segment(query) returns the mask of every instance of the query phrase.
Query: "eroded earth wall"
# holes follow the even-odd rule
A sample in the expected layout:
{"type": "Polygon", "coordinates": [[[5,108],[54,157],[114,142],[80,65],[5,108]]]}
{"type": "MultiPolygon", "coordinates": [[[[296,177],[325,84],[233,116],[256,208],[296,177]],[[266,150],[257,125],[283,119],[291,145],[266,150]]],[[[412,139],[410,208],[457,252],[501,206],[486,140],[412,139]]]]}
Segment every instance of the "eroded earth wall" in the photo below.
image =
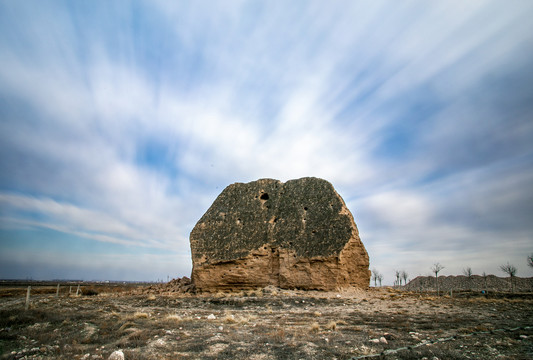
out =
{"type": "Polygon", "coordinates": [[[261,179],[253,182],[232,184],[223,191],[193,229],[190,236],[193,265],[192,280],[197,289],[204,291],[244,289],[272,285],[283,288],[331,290],[353,286],[366,288],[369,284],[370,276],[368,255],[359,237],[357,228],[352,216],[342,199],[329,182],[316,178],[302,178],[284,183],[271,179],[261,179]]]}

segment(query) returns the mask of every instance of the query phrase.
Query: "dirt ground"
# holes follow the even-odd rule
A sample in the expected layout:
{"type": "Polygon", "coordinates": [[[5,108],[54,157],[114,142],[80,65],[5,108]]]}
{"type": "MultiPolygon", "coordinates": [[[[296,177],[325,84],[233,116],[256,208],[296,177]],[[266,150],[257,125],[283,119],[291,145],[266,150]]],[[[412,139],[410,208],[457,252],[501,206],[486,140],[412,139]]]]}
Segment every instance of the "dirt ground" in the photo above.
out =
{"type": "Polygon", "coordinates": [[[331,293],[294,291],[270,289],[228,294],[195,295],[185,294],[156,295],[152,294],[136,295],[129,291],[101,291],[92,296],[55,295],[55,291],[37,293],[31,297],[30,309],[25,310],[25,298],[20,292],[0,288],[6,296],[0,296],[0,359],[108,359],[115,350],[122,350],[126,359],[364,359],[533,359],[533,296],[488,298],[474,294],[459,298],[446,296],[438,297],[386,288],[331,293]]]}

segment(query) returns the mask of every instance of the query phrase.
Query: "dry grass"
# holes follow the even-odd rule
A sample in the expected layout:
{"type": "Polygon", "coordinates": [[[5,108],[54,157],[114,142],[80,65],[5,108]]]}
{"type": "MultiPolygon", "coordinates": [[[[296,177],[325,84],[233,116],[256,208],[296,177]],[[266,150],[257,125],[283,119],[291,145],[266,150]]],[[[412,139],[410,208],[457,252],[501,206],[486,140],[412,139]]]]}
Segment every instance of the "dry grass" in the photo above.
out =
{"type": "Polygon", "coordinates": [[[484,331],[489,331],[494,330],[494,326],[490,324],[482,324],[474,326],[470,327],[466,327],[458,329],[458,333],[462,333],[462,334],[479,332],[484,331]]]}
{"type": "MultiPolygon", "coordinates": [[[[0,309],[0,329],[9,329],[0,331],[0,344],[5,355],[15,351],[30,359],[38,354],[29,353],[33,347],[60,347],[56,350],[48,350],[36,357],[67,359],[79,358],[86,353],[106,360],[114,349],[123,348],[127,360],[170,359],[181,358],[198,359],[202,358],[217,359],[317,359],[328,358],[347,359],[358,355],[379,353],[386,349],[412,345],[424,340],[515,326],[526,326],[533,313],[532,300],[490,300],[450,299],[436,296],[433,301],[422,300],[420,294],[390,297],[395,291],[371,291],[351,297],[344,293],[310,293],[287,291],[290,296],[271,296],[267,289],[262,296],[238,296],[233,293],[221,299],[215,294],[157,296],[156,302],[147,303],[148,294],[140,294],[109,297],[65,298],[44,297],[33,302],[34,309],[21,312],[22,301],[4,300],[0,309]],[[370,344],[370,340],[385,337],[389,343],[370,344]],[[218,317],[212,321],[205,321],[211,313],[218,317]],[[440,308],[432,308],[434,302],[440,308]]],[[[436,356],[441,359],[486,358],[516,358],[530,350],[533,329],[510,333],[477,334],[432,346],[414,349],[400,353],[399,358],[411,359],[432,358],[436,356]]]]}
{"type": "Polygon", "coordinates": [[[136,326],[136,324],[132,322],[128,321],[126,322],[120,326],[119,331],[120,332],[124,332],[128,329],[136,326]]]}
{"type": "Polygon", "coordinates": [[[257,316],[249,314],[237,315],[237,316],[231,313],[226,313],[222,318],[221,316],[220,321],[224,323],[231,324],[240,324],[242,325],[247,324],[257,319],[257,316]]]}
{"type": "Polygon", "coordinates": [[[223,322],[228,323],[235,323],[237,322],[236,318],[233,314],[227,313],[222,319],[223,322]]]}
{"type": "Polygon", "coordinates": [[[355,349],[359,354],[364,355],[370,355],[375,353],[376,352],[373,348],[365,346],[366,345],[361,345],[360,347],[356,347],[355,349]]]}
{"type": "Polygon", "coordinates": [[[246,293],[247,297],[248,296],[262,297],[263,295],[262,289],[258,288],[258,289],[251,290],[247,292],[246,293]]]}
{"type": "Polygon", "coordinates": [[[313,322],[315,323],[312,323],[310,327],[310,331],[316,333],[320,331],[320,324],[319,326],[318,322],[313,322]]]}
{"type": "Polygon", "coordinates": [[[179,322],[183,320],[178,314],[169,314],[164,318],[167,320],[173,322],[179,322]]]}
{"type": "Polygon", "coordinates": [[[272,342],[284,342],[285,338],[286,338],[286,334],[284,329],[277,329],[275,330],[266,334],[266,335],[270,340],[272,342]]]}
{"type": "Polygon", "coordinates": [[[133,316],[135,320],[136,319],[145,319],[149,317],[149,314],[145,312],[135,312],[133,316]]]}
{"type": "Polygon", "coordinates": [[[216,298],[223,298],[227,296],[227,294],[222,291],[219,290],[214,296],[216,298]]]}
{"type": "Polygon", "coordinates": [[[122,346],[126,346],[135,348],[145,346],[148,342],[151,337],[150,331],[144,330],[134,329],[131,333],[120,340],[118,344],[122,346]]]}
{"type": "Polygon", "coordinates": [[[336,330],[337,326],[337,322],[335,321],[330,321],[325,327],[326,330],[332,330],[332,331],[336,330]]]}
{"type": "Polygon", "coordinates": [[[257,320],[257,316],[253,315],[245,315],[247,316],[242,316],[238,318],[238,322],[241,324],[246,324],[255,320],[257,320]]]}

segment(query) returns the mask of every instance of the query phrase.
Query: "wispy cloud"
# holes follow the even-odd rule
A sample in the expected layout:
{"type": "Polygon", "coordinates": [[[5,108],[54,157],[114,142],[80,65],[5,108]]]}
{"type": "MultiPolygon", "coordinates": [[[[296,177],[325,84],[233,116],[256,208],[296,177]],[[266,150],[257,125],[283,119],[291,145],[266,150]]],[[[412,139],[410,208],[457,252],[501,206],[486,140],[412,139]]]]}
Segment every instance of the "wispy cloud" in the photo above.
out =
{"type": "Polygon", "coordinates": [[[80,4],[0,3],[0,33],[0,202],[3,228],[29,227],[47,229],[98,242],[189,253],[188,232],[218,194],[229,183],[267,177],[284,180],[311,175],[329,179],[349,203],[371,255],[373,265],[387,270],[411,264],[410,273],[424,273],[429,253],[445,260],[450,271],[469,261],[494,270],[494,264],[476,260],[476,254],[499,261],[513,260],[525,273],[525,265],[519,264],[521,253],[527,251],[533,228],[529,225],[533,152],[531,138],[533,58],[528,50],[533,44],[532,5],[525,2],[452,2],[441,3],[339,2],[331,5],[320,2],[157,2],[80,4]],[[502,250],[500,238],[511,238],[512,250],[502,250]]]}

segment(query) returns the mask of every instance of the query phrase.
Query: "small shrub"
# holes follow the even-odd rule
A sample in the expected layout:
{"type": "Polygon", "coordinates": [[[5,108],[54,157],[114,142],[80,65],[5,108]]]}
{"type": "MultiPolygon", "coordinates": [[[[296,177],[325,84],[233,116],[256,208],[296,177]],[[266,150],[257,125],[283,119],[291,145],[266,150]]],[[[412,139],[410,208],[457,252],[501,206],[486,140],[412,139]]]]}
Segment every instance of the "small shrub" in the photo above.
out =
{"type": "Polygon", "coordinates": [[[83,289],[82,291],[82,295],[89,296],[95,296],[99,294],[96,290],[92,288],[87,288],[89,289],[83,289]]]}

